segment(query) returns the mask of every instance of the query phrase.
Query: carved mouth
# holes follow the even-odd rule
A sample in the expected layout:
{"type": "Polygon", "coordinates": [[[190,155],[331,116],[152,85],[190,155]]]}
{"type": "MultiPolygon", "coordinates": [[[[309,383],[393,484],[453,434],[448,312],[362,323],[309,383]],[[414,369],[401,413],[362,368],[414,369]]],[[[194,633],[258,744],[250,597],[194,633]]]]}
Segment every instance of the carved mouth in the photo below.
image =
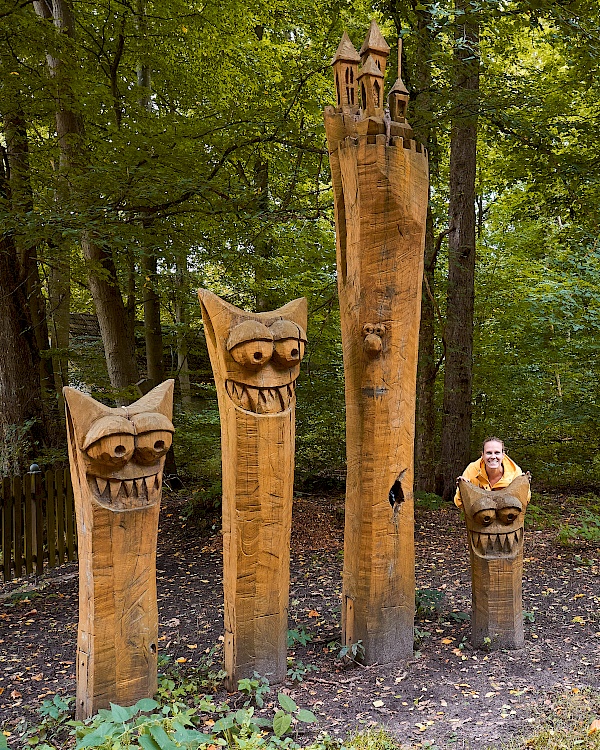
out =
{"type": "Polygon", "coordinates": [[[232,380],[227,380],[225,384],[228,395],[236,406],[248,412],[259,414],[273,414],[285,411],[295,402],[295,381],[285,385],[274,387],[264,387],[260,388],[238,383],[232,380]]]}
{"type": "Polygon", "coordinates": [[[124,480],[118,479],[105,479],[100,477],[88,475],[88,482],[95,500],[104,507],[117,511],[132,510],[155,505],[160,498],[162,482],[162,471],[157,474],[144,477],[124,480]]]}
{"type": "Polygon", "coordinates": [[[492,534],[472,531],[469,531],[470,540],[475,553],[482,557],[508,557],[517,553],[519,544],[523,541],[523,529],[521,528],[513,532],[492,534]]]}

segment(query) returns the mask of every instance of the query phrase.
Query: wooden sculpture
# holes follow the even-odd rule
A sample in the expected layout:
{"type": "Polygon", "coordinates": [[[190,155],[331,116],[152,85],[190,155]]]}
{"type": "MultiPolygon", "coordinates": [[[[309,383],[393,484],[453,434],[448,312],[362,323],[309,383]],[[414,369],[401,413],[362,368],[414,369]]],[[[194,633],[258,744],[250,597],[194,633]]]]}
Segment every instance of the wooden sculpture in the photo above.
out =
{"type": "Polygon", "coordinates": [[[77,518],[79,569],[79,622],[78,635],[76,717],[83,720],[109,704],[132,705],[144,697],[152,697],[157,688],[157,654],[158,620],[156,588],[156,547],[164,461],[174,430],[172,423],[173,379],[158,386],[131,406],[111,409],[73,388],[64,387],[70,464],[77,518]]]}
{"type": "Polygon", "coordinates": [[[289,593],[289,553],[294,467],[295,419],[295,385],[304,353],[307,312],[305,299],[298,299],[275,311],[252,314],[232,306],[206,290],[198,290],[207,343],[216,383],[221,421],[223,488],[225,666],[230,688],[235,689],[240,678],[249,677],[256,671],[273,682],[281,682],[286,676],[287,636],[287,613],[289,593]]]}
{"type": "Polygon", "coordinates": [[[503,648],[521,648],[524,644],[522,601],[523,542],[524,518],[529,496],[529,478],[525,475],[520,475],[508,487],[497,490],[485,490],[463,479],[458,482],[466,520],[472,575],[472,643],[474,647],[503,648]]]}
{"type": "Polygon", "coordinates": [[[359,55],[345,32],[333,60],[337,105],[324,110],[334,193],[337,242],[337,266],[345,375],[347,462],[342,618],[343,640],[347,644],[363,641],[365,663],[384,663],[412,657],[414,613],[413,456],[416,374],[425,229],[428,194],[428,164],[426,151],[414,140],[405,116],[409,96],[400,73],[388,96],[389,112],[384,112],[383,84],[389,47],[373,21],[359,55]]]}

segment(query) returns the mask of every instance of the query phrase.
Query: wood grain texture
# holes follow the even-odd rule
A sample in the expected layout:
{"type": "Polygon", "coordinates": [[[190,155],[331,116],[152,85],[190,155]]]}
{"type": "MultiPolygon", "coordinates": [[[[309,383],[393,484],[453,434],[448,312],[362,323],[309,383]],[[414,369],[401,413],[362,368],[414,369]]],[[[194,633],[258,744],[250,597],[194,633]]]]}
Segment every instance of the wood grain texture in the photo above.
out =
{"type": "Polygon", "coordinates": [[[158,617],[156,591],[156,549],[164,460],[172,439],[173,380],[168,380],[127,408],[112,409],[71,388],[64,388],[66,406],[70,463],[77,518],[79,553],[79,624],[78,631],[76,716],[82,720],[113,703],[132,705],[143,697],[152,697],[157,688],[158,617]]]}
{"type": "MultiPolygon", "coordinates": [[[[403,116],[394,122],[385,117],[378,88],[383,80],[374,73],[372,50],[362,49],[363,72],[359,74],[363,109],[349,107],[346,102],[351,96],[324,110],[335,201],[338,277],[345,377],[347,456],[347,476],[342,619],[344,643],[363,642],[366,663],[387,663],[413,656],[414,592],[413,447],[414,437],[415,390],[425,227],[428,192],[428,168],[426,151],[412,139],[412,131],[403,116]]],[[[344,57],[333,60],[336,80],[356,79],[355,61],[346,44],[344,57]]],[[[399,75],[390,95],[396,112],[405,111],[408,95],[399,75]]],[[[377,38],[372,25],[367,40],[377,38]]],[[[383,48],[378,54],[388,56],[383,48]]]]}
{"type": "Polygon", "coordinates": [[[474,647],[501,648],[521,648],[524,644],[524,634],[522,600],[522,584],[524,519],[529,497],[529,478],[521,474],[508,487],[498,490],[485,490],[461,479],[459,483],[466,523],[470,555],[472,579],[472,643],[474,647]]]}
{"type": "Polygon", "coordinates": [[[221,422],[223,481],[225,667],[230,688],[235,690],[239,679],[252,676],[255,670],[275,684],[285,679],[287,650],[287,615],[289,591],[289,554],[294,468],[295,422],[295,387],[306,340],[306,299],[297,300],[275,311],[255,314],[238,309],[204,289],[199,294],[207,342],[217,389],[221,422]]]}

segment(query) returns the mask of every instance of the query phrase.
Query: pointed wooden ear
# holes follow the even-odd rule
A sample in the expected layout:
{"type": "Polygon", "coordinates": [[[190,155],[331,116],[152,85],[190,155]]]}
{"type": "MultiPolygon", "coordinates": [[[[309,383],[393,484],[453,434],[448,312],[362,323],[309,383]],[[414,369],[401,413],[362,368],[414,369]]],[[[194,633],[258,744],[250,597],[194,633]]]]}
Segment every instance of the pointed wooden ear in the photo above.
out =
{"type": "Polygon", "coordinates": [[[466,501],[470,506],[479,500],[482,496],[486,494],[486,491],[469,482],[462,479],[459,482],[460,495],[464,505],[466,501]]]}
{"type": "Polygon", "coordinates": [[[202,315],[205,326],[208,335],[215,336],[215,334],[223,340],[227,337],[232,321],[236,319],[240,319],[249,317],[249,313],[237,308],[219,297],[210,291],[203,289],[198,289],[198,295],[202,310],[202,315]]]}
{"type": "Polygon", "coordinates": [[[97,401],[83,392],[73,388],[66,386],[63,389],[66,407],[75,431],[75,435],[78,445],[82,444],[84,438],[93,422],[100,418],[112,413],[114,410],[97,401]]]}
{"type": "Polygon", "coordinates": [[[168,379],[154,388],[137,401],[127,407],[122,413],[130,415],[139,414],[145,412],[150,412],[163,414],[170,420],[172,419],[173,405],[174,379],[168,379]]]}
{"type": "Polygon", "coordinates": [[[507,488],[503,492],[503,493],[512,495],[521,501],[524,509],[527,507],[530,488],[530,483],[528,477],[524,474],[515,478],[507,488]]]}
{"type": "Polygon", "coordinates": [[[269,316],[279,316],[285,319],[292,321],[301,327],[304,332],[306,332],[307,322],[307,300],[303,297],[290,302],[269,314],[269,316]]]}

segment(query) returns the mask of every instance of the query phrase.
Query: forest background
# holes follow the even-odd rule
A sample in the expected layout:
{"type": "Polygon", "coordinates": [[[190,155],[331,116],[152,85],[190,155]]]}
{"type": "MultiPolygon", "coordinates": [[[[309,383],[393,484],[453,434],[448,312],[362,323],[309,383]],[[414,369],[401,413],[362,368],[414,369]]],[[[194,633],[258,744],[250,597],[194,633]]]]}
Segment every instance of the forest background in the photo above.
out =
{"type": "Polygon", "coordinates": [[[333,208],[322,109],[335,101],[330,63],[344,29],[358,50],[374,17],[391,46],[387,89],[396,77],[398,36],[403,37],[402,76],[410,92],[409,121],[429,150],[431,178],[417,391],[416,490],[450,496],[455,476],[479,453],[484,435],[501,435],[515,460],[545,486],[598,488],[599,443],[600,215],[600,9],[593,0],[315,0],[127,1],[3,0],[0,4],[0,351],[0,476],[20,472],[34,459],[46,466],[67,460],[60,390],[65,383],[89,387],[93,396],[110,404],[127,402],[166,377],[176,377],[175,456],[181,477],[193,479],[205,497],[218,497],[220,465],[218,409],[195,290],[205,286],[236,305],[253,310],[270,310],[300,295],[309,298],[308,349],[297,390],[297,472],[299,484],[325,486],[343,476],[345,458],[343,369],[336,283],[333,208]]]}

